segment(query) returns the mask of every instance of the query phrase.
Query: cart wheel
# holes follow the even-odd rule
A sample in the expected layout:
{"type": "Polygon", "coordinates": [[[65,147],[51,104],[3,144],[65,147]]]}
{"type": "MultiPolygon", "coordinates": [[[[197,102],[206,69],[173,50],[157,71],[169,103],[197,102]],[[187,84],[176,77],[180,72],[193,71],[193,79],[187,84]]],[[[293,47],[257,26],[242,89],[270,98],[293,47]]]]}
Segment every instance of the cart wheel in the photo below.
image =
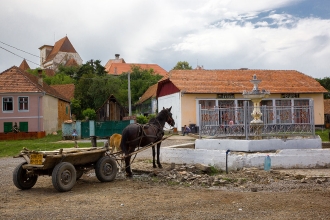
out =
{"type": "Polygon", "coordinates": [[[104,182],[109,182],[114,180],[116,176],[117,172],[117,165],[115,160],[114,159],[107,156],[104,156],[97,161],[95,169],[95,174],[99,181],[104,182]]]}
{"type": "Polygon", "coordinates": [[[82,176],[84,173],[84,171],[82,170],[76,170],[76,180],[79,180],[82,176]]]}
{"type": "Polygon", "coordinates": [[[31,188],[36,184],[38,177],[37,175],[29,175],[27,174],[27,170],[22,167],[25,164],[27,164],[27,162],[23,162],[20,164],[14,169],[13,174],[13,179],[14,185],[18,188],[22,190],[30,189],[31,188]]]}
{"type": "Polygon", "coordinates": [[[63,192],[70,191],[73,187],[76,182],[76,172],[75,167],[70,163],[66,162],[62,162],[58,164],[57,164],[54,169],[52,173],[52,181],[54,188],[60,192],[63,192]]]}

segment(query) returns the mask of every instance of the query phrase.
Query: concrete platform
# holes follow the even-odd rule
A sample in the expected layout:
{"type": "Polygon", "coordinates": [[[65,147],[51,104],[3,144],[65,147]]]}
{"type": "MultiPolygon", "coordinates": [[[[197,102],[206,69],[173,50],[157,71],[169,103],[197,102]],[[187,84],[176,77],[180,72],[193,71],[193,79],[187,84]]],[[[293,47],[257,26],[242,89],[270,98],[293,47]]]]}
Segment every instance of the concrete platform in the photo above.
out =
{"type": "MultiPolygon", "coordinates": [[[[256,152],[251,150],[255,150],[254,146],[247,150],[236,142],[236,146],[228,147],[237,140],[224,140],[214,139],[209,142],[210,138],[206,142],[196,138],[195,145],[195,149],[185,148],[184,145],[180,145],[162,148],[161,157],[161,161],[165,163],[190,164],[200,163],[217,167],[217,168],[225,170],[227,165],[229,170],[234,170],[241,169],[245,167],[255,167],[263,169],[264,159],[268,154],[272,160],[272,168],[277,169],[330,168],[330,149],[322,149],[322,143],[319,137],[310,142],[303,139],[298,141],[293,149],[285,149],[285,146],[278,145],[277,148],[271,147],[277,145],[272,145],[270,140],[260,140],[261,146],[256,152]],[[226,143],[226,146],[221,148],[221,143],[226,143]],[[207,145],[212,142],[214,145],[207,145]],[[297,149],[298,146],[304,149],[297,149]],[[311,143],[316,145],[308,145],[311,143]]],[[[287,143],[282,140],[282,143],[287,143]]],[[[274,141],[277,143],[281,143],[281,142],[274,141]]]]}

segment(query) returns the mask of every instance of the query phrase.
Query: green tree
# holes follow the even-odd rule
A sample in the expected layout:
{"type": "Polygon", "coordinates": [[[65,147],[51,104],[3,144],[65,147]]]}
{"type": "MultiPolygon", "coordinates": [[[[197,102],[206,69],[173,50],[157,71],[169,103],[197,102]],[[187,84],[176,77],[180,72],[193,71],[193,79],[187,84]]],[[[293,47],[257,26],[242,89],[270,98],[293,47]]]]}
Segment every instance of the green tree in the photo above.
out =
{"type": "Polygon", "coordinates": [[[71,101],[71,113],[75,115],[76,117],[76,119],[83,119],[81,104],[80,100],[73,98],[71,101]]]}
{"type": "Polygon", "coordinates": [[[99,60],[95,60],[95,61],[92,59],[81,66],[77,72],[76,76],[74,77],[77,81],[78,80],[85,74],[91,74],[97,76],[104,76],[108,73],[104,70],[106,69],[101,65],[101,61],[99,60]]]}
{"type": "MultiPolygon", "coordinates": [[[[152,69],[143,69],[138,66],[131,66],[130,80],[131,100],[132,104],[136,103],[143,94],[150,86],[155,84],[163,77],[158,74],[155,74],[154,70],[152,69]]],[[[128,73],[124,73],[119,76],[119,77],[121,81],[121,86],[120,90],[118,94],[118,98],[121,103],[126,106],[128,106],[128,73]]]]}
{"type": "Polygon", "coordinates": [[[44,81],[49,85],[54,85],[67,84],[71,84],[75,82],[75,80],[70,77],[71,76],[66,75],[63,73],[56,73],[58,74],[54,74],[56,75],[52,77],[48,76],[45,76],[44,81]]]}
{"type": "Polygon", "coordinates": [[[72,78],[73,79],[75,78],[80,68],[80,66],[68,66],[60,65],[58,68],[58,72],[57,70],[56,74],[63,74],[68,76],[72,78]]]}
{"type": "Polygon", "coordinates": [[[192,68],[187,61],[180,61],[175,65],[177,66],[173,67],[173,70],[191,70],[192,68]]]}
{"type": "Polygon", "coordinates": [[[325,77],[323,78],[315,78],[315,80],[317,80],[324,88],[328,90],[328,93],[325,93],[324,96],[325,99],[329,99],[330,97],[329,90],[330,92],[330,77],[325,77]]]}

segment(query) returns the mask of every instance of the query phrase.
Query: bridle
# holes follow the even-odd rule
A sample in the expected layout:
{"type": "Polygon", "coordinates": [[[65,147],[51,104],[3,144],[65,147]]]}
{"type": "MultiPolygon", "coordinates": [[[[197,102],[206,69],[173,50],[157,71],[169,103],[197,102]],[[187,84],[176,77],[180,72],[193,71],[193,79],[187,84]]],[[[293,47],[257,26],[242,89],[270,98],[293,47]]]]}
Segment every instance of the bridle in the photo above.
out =
{"type": "Polygon", "coordinates": [[[169,111],[167,109],[167,120],[166,121],[172,128],[175,123],[174,119],[172,118],[169,111]]]}

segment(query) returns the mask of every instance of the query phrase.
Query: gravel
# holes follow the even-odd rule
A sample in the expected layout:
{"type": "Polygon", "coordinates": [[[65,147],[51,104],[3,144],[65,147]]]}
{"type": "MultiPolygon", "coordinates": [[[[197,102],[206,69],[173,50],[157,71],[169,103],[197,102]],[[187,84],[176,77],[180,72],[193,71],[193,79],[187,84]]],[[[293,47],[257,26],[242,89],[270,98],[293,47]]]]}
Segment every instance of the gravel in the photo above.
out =
{"type": "MultiPolygon", "coordinates": [[[[98,181],[93,170],[85,174],[77,182],[70,192],[60,193],[54,189],[50,176],[40,176],[35,186],[29,190],[20,190],[15,187],[12,181],[12,173],[16,166],[21,162],[23,158],[0,158],[0,164],[1,177],[0,182],[0,213],[1,219],[135,219],[328,219],[330,214],[329,206],[330,202],[330,169],[318,170],[274,170],[267,172],[253,168],[245,169],[227,174],[222,172],[213,175],[203,172],[192,165],[176,164],[163,164],[163,169],[153,169],[151,161],[151,150],[139,155],[132,166],[134,178],[126,178],[123,173],[119,173],[113,182],[103,183],[98,181]]],[[[165,140],[161,146],[168,146],[190,141],[174,140],[165,140]]]]}

